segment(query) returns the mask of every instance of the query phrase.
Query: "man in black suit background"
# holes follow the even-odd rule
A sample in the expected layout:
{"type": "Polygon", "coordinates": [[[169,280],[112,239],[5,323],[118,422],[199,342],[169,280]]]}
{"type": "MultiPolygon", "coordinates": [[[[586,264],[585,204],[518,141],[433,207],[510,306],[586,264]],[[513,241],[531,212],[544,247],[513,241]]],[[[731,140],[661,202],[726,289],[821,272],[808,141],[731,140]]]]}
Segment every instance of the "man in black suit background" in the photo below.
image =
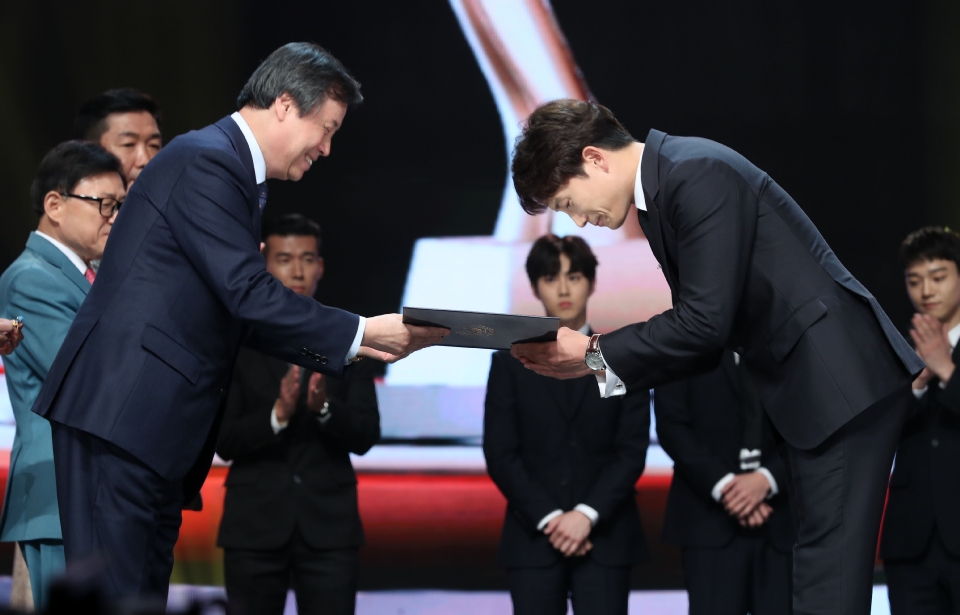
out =
{"type": "MultiPolygon", "coordinates": [[[[230,602],[249,614],[283,614],[288,587],[295,590],[299,614],[352,614],[355,610],[358,552],[365,539],[358,511],[356,478],[348,453],[365,454],[380,438],[380,422],[371,361],[362,361],[349,368],[343,379],[323,376],[253,350],[242,349],[237,359],[217,449],[219,456],[233,462],[226,483],[227,491],[217,545],[224,548],[225,587],[230,602]]],[[[264,254],[267,271],[300,295],[312,297],[324,272],[319,225],[297,213],[263,221],[264,254]]]]}
{"type": "MultiPolygon", "coordinates": [[[[649,436],[649,391],[641,390],[600,399],[593,376],[560,382],[532,373],[502,350],[492,356],[484,416],[484,452],[489,474],[508,501],[498,558],[499,563],[507,569],[514,614],[563,615],[570,597],[575,614],[627,614],[631,565],[647,560],[648,556],[635,498],[635,485],[643,471],[649,436]]],[[[586,319],[587,299],[593,293],[597,260],[582,238],[547,235],[534,242],[526,263],[528,277],[548,316],[559,317],[563,326],[590,332],[586,319]]]]}
{"type": "Polygon", "coordinates": [[[960,334],[960,234],[940,227],[927,227],[910,234],[900,247],[908,294],[917,311],[913,319],[911,332],[917,352],[928,366],[913,383],[914,400],[911,414],[903,430],[891,479],[880,550],[886,572],[891,613],[895,615],[956,614],[960,608],[960,379],[953,377],[955,365],[960,359],[957,344],[960,334]]]}
{"type": "Polygon", "coordinates": [[[798,540],[794,553],[794,610],[797,615],[829,613],[866,614],[870,610],[876,547],[888,475],[910,400],[909,386],[924,364],[901,336],[871,293],[846,270],[798,204],[764,172],[730,148],[706,139],[670,136],[651,129],[644,144],[636,141],[605,106],[582,101],[558,100],[539,107],[529,118],[515,148],[511,171],[521,204],[531,215],[551,209],[567,213],[577,224],[619,228],[634,210],[672,291],[673,309],[598,338],[562,327],[555,343],[515,345],[511,352],[536,372],[564,379],[602,372],[608,390],[622,380],[628,390],[646,389],[714,369],[724,349],[744,349],[741,356],[772,423],[783,439],[798,540]]]}
{"type": "Polygon", "coordinates": [[[680,546],[690,615],[790,615],[791,609],[792,548],[794,540],[786,491],[786,470],[760,403],[737,354],[725,350],[717,370],[686,380],[657,387],[654,392],[657,433],[661,445],[674,461],[674,474],[667,502],[662,537],[664,542],[680,546]]]}

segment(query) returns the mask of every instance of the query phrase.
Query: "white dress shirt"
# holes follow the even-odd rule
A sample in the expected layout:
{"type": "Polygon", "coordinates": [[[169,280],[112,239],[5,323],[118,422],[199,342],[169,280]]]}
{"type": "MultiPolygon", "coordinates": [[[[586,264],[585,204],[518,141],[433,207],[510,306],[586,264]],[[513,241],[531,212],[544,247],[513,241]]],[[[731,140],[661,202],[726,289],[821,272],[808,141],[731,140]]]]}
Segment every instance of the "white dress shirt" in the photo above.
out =
{"type": "MultiPolygon", "coordinates": [[[[604,368],[603,372],[596,374],[601,397],[605,398],[623,395],[626,393],[625,383],[620,380],[605,361],[603,357],[601,348],[601,358],[604,362],[604,368]]],[[[642,186],[641,175],[642,159],[645,152],[645,147],[641,154],[637,170],[634,189],[634,198],[635,206],[640,210],[647,211],[642,186]]]]}
{"type": "MultiPolygon", "coordinates": [[[[952,353],[960,339],[960,325],[956,325],[955,327],[948,331],[947,335],[950,345],[952,353]]],[[[921,389],[912,389],[913,393],[918,400],[928,391],[928,387],[926,386],[921,389]]],[[[946,384],[941,381],[938,385],[942,388],[946,388],[946,384]]]]}
{"type": "Polygon", "coordinates": [[[45,239],[55,246],[60,251],[76,266],[80,273],[85,275],[87,269],[89,268],[82,258],[61,242],[46,234],[38,230],[34,232],[39,236],[45,239]]]}
{"type": "MultiPolygon", "coordinates": [[[[249,126],[239,112],[234,112],[231,116],[242,132],[250,150],[253,162],[256,184],[261,184],[266,181],[266,168],[265,159],[261,149],[249,126]]],[[[360,315],[357,333],[351,346],[347,353],[345,364],[357,355],[365,329],[365,318],[360,315]]],[[[271,416],[271,425],[277,424],[274,412],[271,416]]],[[[283,424],[280,429],[287,425],[283,424]]],[[[276,427],[275,433],[279,431],[276,427]]]]}

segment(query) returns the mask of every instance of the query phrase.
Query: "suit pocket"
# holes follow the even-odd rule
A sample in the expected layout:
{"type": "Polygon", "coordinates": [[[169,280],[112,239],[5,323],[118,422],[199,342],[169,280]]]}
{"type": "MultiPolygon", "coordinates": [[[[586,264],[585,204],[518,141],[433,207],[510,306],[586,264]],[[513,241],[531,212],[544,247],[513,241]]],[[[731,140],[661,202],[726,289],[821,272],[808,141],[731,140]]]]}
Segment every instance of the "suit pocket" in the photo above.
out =
{"type": "Polygon", "coordinates": [[[827,312],[827,308],[818,298],[814,297],[795,310],[779,328],[768,343],[768,349],[775,361],[781,362],[796,345],[804,333],[815,323],[825,316],[827,312]]]}
{"type": "Polygon", "coordinates": [[[193,354],[169,336],[155,327],[148,324],[144,330],[141,339],[141,346],[162,361],[185,377],[191,384],[195,385],[198,379],[201,367],[200,362],[193,354]]]}

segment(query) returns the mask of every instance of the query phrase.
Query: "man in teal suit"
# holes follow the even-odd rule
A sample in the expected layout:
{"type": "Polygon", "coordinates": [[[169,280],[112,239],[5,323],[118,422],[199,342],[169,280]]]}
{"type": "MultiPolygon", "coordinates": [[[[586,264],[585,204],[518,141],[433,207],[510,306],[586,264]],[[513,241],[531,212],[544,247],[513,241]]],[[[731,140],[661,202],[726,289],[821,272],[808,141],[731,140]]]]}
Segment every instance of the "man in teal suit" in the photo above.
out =
{"type": "Polygon", "coordinates": [[[30,410],[58,351],[96,276],[89,261],[101,258],[108,235],[127,190],[119,160],[97,144],[72,140],[57,146],[43,158],[31,188],[31,203],[40,219],[37,231],[30,234],[25,250],[0,278],[0,314],[23,317],[23,327],[32,331],[4,361],[7,383],[16,423],[6,494],[0,521],[0,540],[18,542],[28,567],[35,607],[43,610],[50,582],[65,567],[55,479],[50,423],[30,410]]]}

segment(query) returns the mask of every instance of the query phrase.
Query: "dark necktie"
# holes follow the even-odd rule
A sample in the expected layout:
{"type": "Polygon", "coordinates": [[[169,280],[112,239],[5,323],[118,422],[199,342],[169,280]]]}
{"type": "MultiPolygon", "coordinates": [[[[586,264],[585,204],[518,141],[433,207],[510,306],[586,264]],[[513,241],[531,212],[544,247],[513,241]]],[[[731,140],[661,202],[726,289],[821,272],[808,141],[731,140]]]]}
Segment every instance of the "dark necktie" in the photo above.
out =
{"type": "Polygon", "coordinates": [[[260,212],[262,213],[267,201],[268,190],[266,181],[257,185],[258,195],[258,201],[260,212]]]}
{"type": "Polygon", "coordinates": [[[649,221],[649,217],[648,211],[644,209],[638,208],[637,210],[638,214],[638,218],[641,225],[642,226],[649,221]]]}

